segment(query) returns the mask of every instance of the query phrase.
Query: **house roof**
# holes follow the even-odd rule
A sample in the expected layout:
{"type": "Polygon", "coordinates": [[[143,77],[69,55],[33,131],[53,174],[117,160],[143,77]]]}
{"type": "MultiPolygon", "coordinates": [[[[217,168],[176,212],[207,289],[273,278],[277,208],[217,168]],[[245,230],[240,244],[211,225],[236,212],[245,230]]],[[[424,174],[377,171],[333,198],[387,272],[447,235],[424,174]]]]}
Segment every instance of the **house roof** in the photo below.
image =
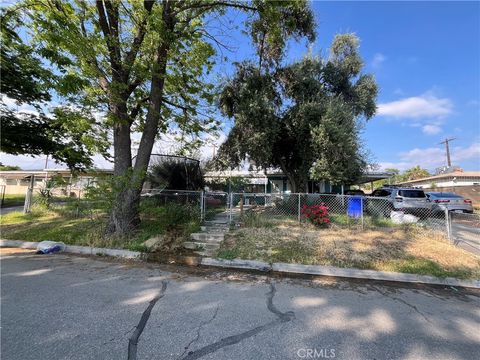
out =
{"type": "Polygon", "coordinates": [[[401,184],[413,184],[423,182],[428,182],[442,180],[456,177],[471,178],[478,178],[480,181],[480,172],[478,171],[465,171],[467,172],[459,171],[454,171],[454,172],[437,175],[408,181],[398,183],[401,184]]]}
{"type": "MultiPolygon", "coordinates": [[[[0,178],[9,179],[23,179],[28,178],[33,175],[40,177],[42,177],[47,174],[51,175],[52,174],[60,174],[66,176],[70,176],[72,172],[68,169],[56,169],[52,169],[36,170],[12,170],[0,171],[0,178]]],[[[97,174],[102,173],[108,174],[113,172],[113,170],[107,169],[94,169],[88,170],[80,173],[79,176],[88,176],[97,174]]]]}
{"type": "MultiPolygon", "coordinates": [[[[259,179],[257,178],[265,179],[270,177],[279,176],[285,176],[281,170],[273,169],[268,169],[266,174],[262,171],[235,170],[217,171],[210,171],[205,173],[205,178],[216,179],[221,179],[231,177],[241,177],[249,179],[259,179]]],[[[392,176],[392,173],[383,172],[368,172],[362,176],[355,184],[361,184],[373,181],[379,180],[386,179],[392,176]]]]}

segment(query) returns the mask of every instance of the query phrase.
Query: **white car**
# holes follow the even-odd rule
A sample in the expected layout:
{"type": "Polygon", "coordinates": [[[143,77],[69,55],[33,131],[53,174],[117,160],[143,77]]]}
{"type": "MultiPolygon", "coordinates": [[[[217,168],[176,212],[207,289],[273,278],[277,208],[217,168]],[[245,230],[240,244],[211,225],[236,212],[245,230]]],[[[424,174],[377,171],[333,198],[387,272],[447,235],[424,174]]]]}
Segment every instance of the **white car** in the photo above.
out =
{"type": "Polygon", "coordinates": [[[437,212],[444,211],[446,207],[449,211],[465,213],[473,213],[473,207],[471,199],[466,199],[460,195],[450,192],[429,192],[425,194],[430,201],[432,205],[432,211],[437,212]]]}

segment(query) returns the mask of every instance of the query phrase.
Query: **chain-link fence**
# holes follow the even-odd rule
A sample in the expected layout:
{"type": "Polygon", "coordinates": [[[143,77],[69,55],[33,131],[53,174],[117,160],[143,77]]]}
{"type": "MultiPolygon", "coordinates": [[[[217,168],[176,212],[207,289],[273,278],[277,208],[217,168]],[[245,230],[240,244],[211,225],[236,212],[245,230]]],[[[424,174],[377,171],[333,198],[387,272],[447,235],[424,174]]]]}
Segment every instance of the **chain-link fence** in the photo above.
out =
{"type": "Polygon", "coordinates": [[[85,189],[80,187],[75,187],[68,185],[64,187],[47,188],[45,187],[35,187],[27,189],[25,199],[23,211],[27,213],[37,208],[41,208],[53,210],[57,210],[61,212],[69,215],[78,217],[87,216],[91,217],[99,206],[93,200],[85,198],[85,189]]]}
{"type": "Polygon", "coordinates": [[[145,206],[155,206],[160,207],[174,204],[179,205],[188,206],[197,211],[202,219],[204,215],[204,209],[203,205],[204,193],[201,191],[175,190],[160,189],[144,189],[141,193],[141,203],[145,206]]]}
{"type": "Polygon", "coordinates": [[[448,218],[445,211],[432,211],[430,205],[426,200],[413,203],[397,203],[385,198],[328,194],[308,194],[292,193],[288,194],[240,193],[231,193],[230,198],[230,221],[240,223],[245,219],[254,215],[278,223],[284,220],[310,221],[314,223],[330,224],[332,226],[362,229],[369,229],[404,226],[412,230],[428,233],[429,236],[439,236],[451,239],[450,228],[448,224],[448,218]]]}

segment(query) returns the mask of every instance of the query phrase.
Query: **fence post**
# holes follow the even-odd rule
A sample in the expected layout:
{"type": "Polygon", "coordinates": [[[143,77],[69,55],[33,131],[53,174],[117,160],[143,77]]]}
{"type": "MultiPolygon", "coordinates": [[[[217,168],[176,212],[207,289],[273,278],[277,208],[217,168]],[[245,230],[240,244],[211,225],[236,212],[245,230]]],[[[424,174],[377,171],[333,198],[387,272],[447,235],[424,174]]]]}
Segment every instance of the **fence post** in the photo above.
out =
{"type": "Polygon", "coordinates": [[[360,199],[361,221],[361,225],[363,231],[364,229],[364,200],[362,196],[360,199]]]}
{"type": "Polygon", "coordinates": [[[233,193],[229,193],[229,198],[230,196],[229,203],[229,224],[233,223],[232,222],[232,218],[233,204],[233,193]]]}
{"type": "Polygon", "coordinates": [[[301,195],[299,192],[298,197],[298,221],[301,222],[301,195]]]}
{"type": "Polygon", "coordinates": [[[204,219],[204,191],[201,191],[200,194],[200,209],[201,221],[205,220],[204,219]]]}
{"type": "Polygon", "coordinates": [[[451,231],[450,222],[450,215],[447,207],[445,207],[445,219],[446,227],[447,237],[450,242],[453,242],[451,231]]]}
{"type": "Polygon", "coordinates": [[[6,185],[1,185],[0,188],[2,189],[1,192],[2,196],[1,194],[0,204],[0,207],[3,207],[5,196],[6,189],[6,185]]]}
{"type": "Polygon", "coordinates": [[[33,189],[35,182],[35,175],[31,174],[30,184],[26,192],[26,195],[24,205],[24,211],[22,212],[26,213],[30,212],[32,196],[33,194],[33,189]]]}

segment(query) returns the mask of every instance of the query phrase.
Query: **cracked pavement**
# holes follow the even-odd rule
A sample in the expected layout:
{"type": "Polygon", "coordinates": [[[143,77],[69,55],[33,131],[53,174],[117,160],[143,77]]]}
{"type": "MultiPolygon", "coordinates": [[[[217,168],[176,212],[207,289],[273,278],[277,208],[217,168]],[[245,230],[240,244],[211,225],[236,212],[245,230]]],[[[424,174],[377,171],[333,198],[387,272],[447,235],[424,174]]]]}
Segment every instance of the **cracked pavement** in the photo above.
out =
{"type": "Polygon", "coordinates": [[[188,268],[65,255],[35,255],[27,251],[9,251],[2,248],[1,267],[1,350],[3,359],[246,359],[305,359],[309,348],[325,358],[348,359],[474,359],[480,351],[480,294],[476,291],[393,285],[389,284],[318,279],[305,280],[188,268]]]}

